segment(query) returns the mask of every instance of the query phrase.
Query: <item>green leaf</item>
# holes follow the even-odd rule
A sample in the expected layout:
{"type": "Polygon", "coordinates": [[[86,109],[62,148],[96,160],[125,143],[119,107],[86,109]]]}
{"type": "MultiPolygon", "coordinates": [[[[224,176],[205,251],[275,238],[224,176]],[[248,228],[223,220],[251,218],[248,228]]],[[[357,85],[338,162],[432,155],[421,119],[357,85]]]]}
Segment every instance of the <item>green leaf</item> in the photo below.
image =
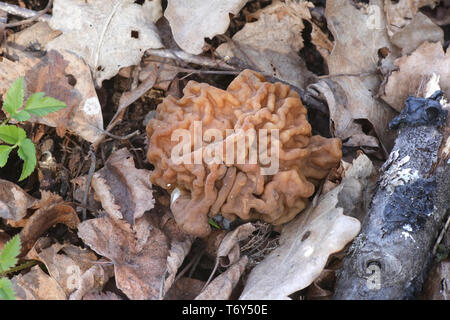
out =
{"type": "Polygon", "coordinates": [[[3,105],[3,109],[11,115],[13,114],[22,106],[24,98],[24,81],[22,77],[20,77],[10,86],[6,94],[6,97],[3,105]]]}
{"type": "Polygon", "coordinates": [[[44,97],[44,92],[39,92],[32,94],[26,103],[25,110],[29,112],[38,116],[44,116],[51,112],[55,112],[61,109],[66,107],[66,104],[63,102],[51,97],[44,97]]]}
{"type": "Polygon", "coordinates": [[[213,219],[209,218],[208,220],[209,224],[216,228],[217,229],[221,229],[220,227],[213,219]]]}
{"type": "Polygon", "coordinates": [[[12,146],[2,145],[0,145],[0,167],[4,167],[8,159],[10,153],[13,148],[12,146]]]}
{"type": "Polygon", "coordinates": [[[34,170],[36,166],[37,161],[36,158],[36,149],[34,144],[30,139],[26,138],[27,139],[22,140],[19,144],[18,154],[21,159],[24,160],[24,163],[21,175],[19,181],[21,181],[28,177],[34,170]]]}
{"type": "Polygon", "coordinates": [[[1,140],[9,144],[17,144],[19,143],[26,138],[26,133],[23,129],[18,127],[14,125],[0,125],[0,140],[1,140]]]}
{"type": "Polygon", "coordinates": [[[9,279],[4,277],[5,278],[0,278],[0,299],[3,300],[15,300],[15,294],[12,283],[9,279]]]}
{"type": "Polygon", "coordinates": [[[13,267],[17,264],[18,260],[17,257],[20,253],[21,249],[21,241],[19,235],[16,235],[5,244],[1,253],[0,254],[0,272],[4,272],[13,267]]]}
{"type": "Polygon", "coordinates": [[[31,115],[26,111],[24,110],[22,110],[16,113],[12,114],[11,113],[11,118],[12,118],[18,121],[26,121],[30,119],[31,115]]]}

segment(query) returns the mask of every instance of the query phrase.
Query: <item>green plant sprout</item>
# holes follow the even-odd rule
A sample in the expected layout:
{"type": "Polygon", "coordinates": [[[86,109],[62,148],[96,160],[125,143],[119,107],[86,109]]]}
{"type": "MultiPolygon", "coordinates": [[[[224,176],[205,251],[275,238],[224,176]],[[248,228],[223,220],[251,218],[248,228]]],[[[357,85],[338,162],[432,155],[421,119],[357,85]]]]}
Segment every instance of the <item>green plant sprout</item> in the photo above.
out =
{"type": "Polygon", "coordinates": [[[21,241],[19,235],[16,235],[6,243],[3,249],[0,254],[0,299],[5,300],[15,300],[15,293],[11,281],[6,277],[1,277],[10,272],[17,264],[18,260],[17,256],[21,253],[21,241]]]}
{"type": "Polygon", "coordinates": [[[7,162],[10,152],[18,146],[18,155],[24,162],[22,171],[19,182],[31,175],[35,168],[37,163],[36,156],[36,149],[31,139],[26,137],[26,132],[21,128],[15,125],[6,125],[12,119],[19,121],[26,121],[30,119],[31,115],[40,116],[44,116],[51,112],[55,112],[66,107],[66,104],[54,98],[46,96],[43,92],[34,93],[29,97],[24,106],[24,80],[21,76],[11,85],[7,92],[2,108],[7,117],[0,126],[0,140],[10,145],[0,145],[0,167],[4,167],[7,162]]]}

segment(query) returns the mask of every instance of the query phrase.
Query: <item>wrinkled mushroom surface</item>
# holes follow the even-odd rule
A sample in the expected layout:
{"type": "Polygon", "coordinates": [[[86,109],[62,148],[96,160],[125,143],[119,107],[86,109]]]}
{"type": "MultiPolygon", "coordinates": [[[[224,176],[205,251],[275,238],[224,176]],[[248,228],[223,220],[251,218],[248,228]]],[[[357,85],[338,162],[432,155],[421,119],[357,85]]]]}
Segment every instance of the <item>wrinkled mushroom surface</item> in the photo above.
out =
{"type": "Polygon", "coordinates": [[[208,235],[210,228],[208,218],[220,214],[230,220],[238,217],[244,220],[260,219],[273,224],[281,224],[289,221],[305,208],[309,197],[313,195],[318,180],[324,178],[330,169],[338,164],[342,156],[340,140],[311,135],[311,127],[306,118],[307,111],[303,105],[298,94],[287,85],[280,83],[269,83],[261,74],[245,69],[231,83],[226,91],[206,84],[190,81],[183,90],[184,96],[180,99],[169,96],[157,107],[156,117],[149,122],[147,129],[149,140],[148,159],[155,167],[150,180],[170,192],[176,188],[180,190],[173,198],[171,208],[177,222],[186,232],[201,237],[208,235]],[[250,145],[253,136],[258,150],[256,161],[250,145]],[[259,136],[267,128],[267,143],[259,136]],[[187,153],[182,151],[183,143],[187,144],[187,153]],[[239,149],[243,141],[247,142],[244,148],[239,149]],[[266,152],[267,157],[260,156],[259,152],[266,152]],[[239,157],[245,157],[246,162],[239,161],[239,157]],[[233,150],[232,158],[226,153],[233,150]],[[172,154],[183,156],[176,159],[172,154]]]}

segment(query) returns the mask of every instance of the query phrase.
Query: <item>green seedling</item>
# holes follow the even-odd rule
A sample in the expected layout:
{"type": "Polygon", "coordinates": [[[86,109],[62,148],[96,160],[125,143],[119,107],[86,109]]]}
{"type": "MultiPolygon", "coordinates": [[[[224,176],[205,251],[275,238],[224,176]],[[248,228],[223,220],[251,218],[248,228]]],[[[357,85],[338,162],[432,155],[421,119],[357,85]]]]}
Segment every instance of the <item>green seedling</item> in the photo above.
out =
{"type": "Polygon", "coordinates": [[[66,104],[54,98],[46,96],[43,92],[33,93],[28,99],[24,106],[24,81],[22,77],[16,80],[10,87],[7,92],[2,108],[7,115],[7,119],[0,125],[0,140],[7,144],[0,146],[0,167],[4,167],[7,162],[10,153],[13,149],[18,148],[18,155],[24,162],[22,171],[19,182],[31,175],[35,168],[37,163],[36,156],[36,149],[31,139],[27,138],[26,133],[23,129],[15,125],[6,124],[12,119],[21,122],[29,120],[31,115],[40,116],[44,116],[51,112],[55,112],[66,107],[66,104]]]}
{"type": "Polygon", "coordinates": [[[16,235],[6,243],[3,249],[0,254],[0,299],[5,300],[15,300],[15,293],[11,281],[6,277],[1,277],[10,272],[12,268],[16,266],[18,262],[18,258],[17,258],[21,251],[21,241],[19,235],[16,235]]]}

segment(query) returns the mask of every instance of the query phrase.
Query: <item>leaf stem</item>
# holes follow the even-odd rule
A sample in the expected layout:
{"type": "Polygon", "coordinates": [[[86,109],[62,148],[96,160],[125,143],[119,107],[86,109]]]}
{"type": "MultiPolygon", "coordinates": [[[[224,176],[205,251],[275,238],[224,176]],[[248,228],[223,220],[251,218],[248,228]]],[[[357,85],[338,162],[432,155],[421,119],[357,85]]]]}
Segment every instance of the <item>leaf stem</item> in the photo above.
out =
{"type": "Polygon", "coordinates": [[[2,272],[0,272],[0,276],[4,276],[8,274],[14,273],[22,270],[27,269],[39,263],[35,260],[29,260],[31,261],[27,261],[22,264],[18,265],[19,266],[14,267],[2,272]]]}

